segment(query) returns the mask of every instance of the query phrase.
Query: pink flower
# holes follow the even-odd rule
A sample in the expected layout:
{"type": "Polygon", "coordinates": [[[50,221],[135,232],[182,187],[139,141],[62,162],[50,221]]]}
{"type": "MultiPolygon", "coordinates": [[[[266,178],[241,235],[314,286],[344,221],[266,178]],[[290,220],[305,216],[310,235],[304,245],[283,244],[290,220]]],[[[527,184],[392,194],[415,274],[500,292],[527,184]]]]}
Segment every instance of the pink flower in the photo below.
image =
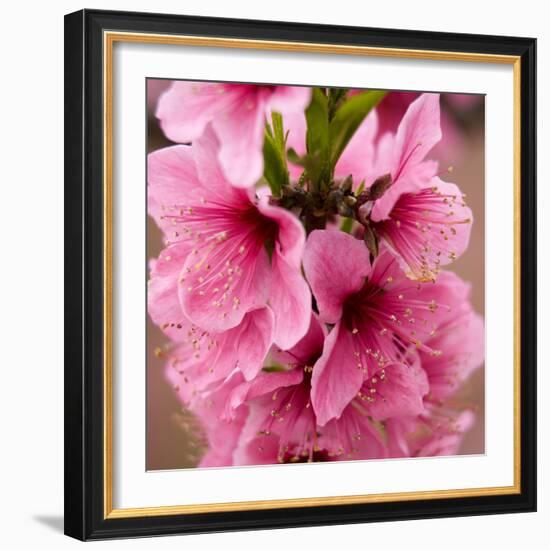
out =
{"type": "Polygon", "coordinates": [[[455,288],[455,292],[448,297],[454,302],[450,304],[451,310],[444,315],[434,336],[430,337],[426,344],[431,348],[442,352],[438,354],[428,354],[421,351],[420,356],[423,368],[427,374],[430,386],[430,400],[441,401],[454,394],[471,373],[482,365],[484,360],[484,325],[483,318],[474,311],[470,302],[470,285],[463,282],[453,272],[441,272],[438,282],[446,281],[455,288]]]}
{"type": "Polygon", "coordinates": [[[461,256],[468,246],[471,231],[472,213],[465,203],[460,189],[455,185],[434,177],[427,185],[417,192],[401,194],[393,205],[388,218],[373,224],[377,232],[398,255],[402,266],[410,278],[422,281],[433,281],[439,273],[442,266],[449,264],[461,256]]]}
{"type": "Polygon", "coordinates": [[[171,307],[170,316],[177,316],[176,296],[181,310],[180,317],[211,333],[219,333],[238,327],[248,313],[269,305],[274,315],[274,341],[281,347],[290,347],[306,333],[309,323],[311,297],[308,287],[301,274],[300,266],[305,237],[301,224],[290,212],[269,204],[269,197],[256,198],[251,190],[238,189],[230,184],[224,176],[218,162],[219,142],[211,128],[207,128],[203,136],[191,146],[174,146],[151,153],[148,160],[149,211],[168,239],[167,247],[161,254],[164,261],[173,263],[173,274],[177,273],[177,284],[171,300],[166,301],[166,293],[154,294],[150,307],[156,317],[161,319],[163,307],[171,307]]]}
{"type": "Polygon", "coordinates": [[[201,136],[210,122],[222,144],[217,154],[223,171],[228,180],[237,187],[249,187],[258,181],[263,173],[263,157],[262,153],[265,123],[273,111],[286,115],[304,111],[310,101],[311,89],[306,87],[236,84],[176,81],[160,98],[156,115],[166,136],[174,142],[183,143],[193,142],[201,136]]]}
{"type": "Polygon", "coordinates": [[[239,414],[243,406],[248,406],[249,413],[233,457],[235,464],[252,464],[324,461],[350,459],[382,458],[386,453],[380,428],[363,408],[360,400],[346,408],[341,417],[328,423],[322,429],[318,425],[316,415],[311,405],[311,373],[315,371],[315,365],[322,352],[326,331],[314,315],[307,335],[291,350],[274,352],[273,359],[285,369],[281,372],[262,373],[254,380],[237,387],[233,392],[228,402],[229,409],[239,414]]]}
{"type": "MultiPolygon", "coordinates": [[[[384,248],[371,266],[367,249],[362,242],[343,232],[318,229],[310,234],[304,256],[304,269],[317,303],[321,320],[335,325],[326,340],[322,356],[317,362],[312,378],[312,403],[321,426],[333,418],[338,418],[349,403],[361,390],[362,386],[370,380],[369,394],[371,389],[377,390],[371,383],[383,370],[387,375],[391,366],[396,406],[403,405],[401,414],[418,414],[423,410],[422,398],[428,391],[425,375],[416,367],[415,350],[436,354],[440,353],[427,344],[428,339],[435,334],[443,312],[448,311],[450,296],[454,291],[454,282],[444,280],[429,285],[414,282],[405,277],[395,257],[384,248]]],[[[393,405],[392,399],[386,394],[384,404],[393,405]]]]}
{"type": "Polygon", "coordinates": [[[438,166],[436,162],[425,159],[426,155],[441,138],[439,100],[439,94],[423,94],[410,105],[402,119],[395,134],[387,133],[382,136],[378,142],[375,159],[366,159],[374,164],[372,170],[379,176],[390,174],[392,183],[391,187],[375,203],[372,209],[371,218],[375,221],[380,221],[389,218],[392,209],[399,196],[404,193],[417,191],[430,182],[437,172],[438,166]]]}
{"type": "MultiPolygon", "coordinates": [[[[237,447],[248,413],[247,407],[242,407],[232,415],[230,420],[222,420],[228,397],[235,387],[243,383],[243,379],[239,372],[228,378],[224,383],[213,390],[203,392],[200,399],[194,399],[190,402],[183,399],[183,404],[191,409],[202,430],[202,439],[207,449],[197,467],[220,467],[233,465],[233,455],[237,447]]],[[[167,368],[167,377],[172,384],[180,385],[181,380],[174,369],[167,368]]]]}
{"type": "Polygon", "coordinates": [[[410,278],[425,281],[434,280],[442,266],[449,264],[461,255],[467,247],[471,231],[472,213],[464,202],[464,197],[456,185],[445,182],[436,176],[437,163],[425,159],[426,155],[441,138],[439,116],[439,94],[423,94],[408,107],[395,135],[387,133],[379,141],[373,171],[379,175],[390,174],[392,183],[383,196],[372,204],[368,203],[361,207],[370,218],[378,235],[387,242],[400,259],[401,264],[410,278]]]}
{"type": "Polygon", "coordinates": [[[412,456],[450,456],[458,453],[465,434],[473,427],[475,419],[473,411],[467,409],[463,410],[449,409],[440,407],[432,410],[430,416],[423,421],[425,431],[420,433],[416,432],[412,441],[413,445],[411,451],[412,456]]]}
{"type": "MultiPolygon", "coordinates": [[[[428,391],[427,377],[418,363],[418,355],[412,353],[408,363],[387,363],[371,377],[365,379],[356,395],[352,398],[339,417],[324,423],[319,421],[319,413],[312,404],[312,379],[322,360],[323,349],[327,349],[326,330],[314,316],[309,331],[305,338],[289,351],[275,353],[273,358],[287,370],[280,372],[260,374],[256,379],[235,389],[229,402],[232,410],[239,411],[241,404],[246,403],[250,410],[234,459],[237,464],[281,462],[312,461],[383,458],[387,455],[383,422],[391,418],[417,414],[424,410],[422,398],[428,391]]],[[[346,365],[334,363],[333,368],[345,374],[346,365]]]]}
{"type": "MultiPolygon", "coordinates": [[[[395,133],[410,104],[422,94],[418,92],[389,92],[376,108],[379,118],[379,124],[377,140],[387,132],[395,133]]],[[[447,108],[441,111],[441,122],[442,138],[432,151],[433,157],[452,164],[456,163],[463,157],[465,142],[462,129],[447,108]]],[[[458,106],[461,110],[463,105],[468,106],[478,100],[479,96],[463,94],[444,94],[445,103],[458,106]]]]}
{"type": "Polygon", "coordinates": [[[397,458],[404,457],[449,456],[457,454],[465,434],[474,425],[475,415],[470,409],[460,410],[443,406],[428,406],[426,414],[415,417],[405,417],[391,419],[385,424],[390,456],[397,458]]]}
{"type": "Polygon", "coordinates": [[[238,325],[222,332],[213,333],[198,327],[186,318],[180,304],[178,292],[181,271],[191,249],[191,243],[181,241],[164,250],[152,264],[148,290],[148,308],[151,319],[173,340],[166,351],[160,351],[161,356],[166,357],[171,380],[183,402],[189,404],[194,396],[208,388],[218,385],[235,370],[242,372],[246,379],[251,379],[261,370],[264,360],[273,342],[274,328],[274,316],[269,306],[247,312],[238,325]]]}
{"type": "Polygon", "coordinates": [[[273,332],[273,316],[271,310],[267,307],[249,312],[238,326],[218,334],[208,332],[190,323],[182,321],[176,325],[181,334],[181,340],[171,346],[167,354],[169,364],[181,378],[181,383],[177,385],[183,401],[188,402],[201,390],[216,387],[216,383],[222,382],[236,370],[240,371],[247,380],[253,379],[261,369],[272,342],[273,332]]]}

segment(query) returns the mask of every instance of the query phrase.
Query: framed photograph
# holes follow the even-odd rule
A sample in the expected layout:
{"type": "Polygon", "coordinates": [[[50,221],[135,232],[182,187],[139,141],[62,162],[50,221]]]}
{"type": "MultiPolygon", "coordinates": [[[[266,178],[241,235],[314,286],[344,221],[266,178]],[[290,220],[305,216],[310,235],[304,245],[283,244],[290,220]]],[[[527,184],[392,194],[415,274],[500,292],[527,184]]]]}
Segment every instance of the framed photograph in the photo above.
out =
{"type": "Polygon", "coordinates": [[[84,10],[65,17],[65,533],[81,540],[532,511],[536,508],[536,378],[535,39],[84,10]]]}

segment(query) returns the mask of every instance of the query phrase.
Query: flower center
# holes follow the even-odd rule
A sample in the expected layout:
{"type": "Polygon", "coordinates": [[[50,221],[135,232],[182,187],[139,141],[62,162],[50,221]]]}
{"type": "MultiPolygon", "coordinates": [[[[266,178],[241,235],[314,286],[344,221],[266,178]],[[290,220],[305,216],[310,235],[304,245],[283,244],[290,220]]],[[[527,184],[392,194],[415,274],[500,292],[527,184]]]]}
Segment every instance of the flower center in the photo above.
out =
{"type": "Polygon", "coordinates": [[[298,455],[292,452],[287,451],[281,456],[279,456],[279,463],[296,463],[319,462],[329,462],[335,460],[335,455],[324,449],[313,449],[312,453],[307,452],[303,452],[298,455]]]}
{"type": "Polygon", "coordinates": [[[265,246],[271,251],[278,236],[279,228],[278,224],[272,219],[265,216],[253,205],[248,208],[237,213],[238,222],[249,229],[248,235],[250,240],[261,246],[265,246]]]}

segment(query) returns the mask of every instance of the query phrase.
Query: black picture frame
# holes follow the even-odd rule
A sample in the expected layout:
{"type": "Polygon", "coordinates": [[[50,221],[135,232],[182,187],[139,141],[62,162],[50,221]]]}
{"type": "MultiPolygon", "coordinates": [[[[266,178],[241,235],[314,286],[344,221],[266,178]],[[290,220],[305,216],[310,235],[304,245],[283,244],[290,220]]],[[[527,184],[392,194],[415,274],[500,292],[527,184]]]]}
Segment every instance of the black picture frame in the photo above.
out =
{"type": "Polygon", "coordinates": [[[524,38],[380,29],[122,12],[84,10],[65,16],[65,534],[81,540],[305,526],[536,511],[536,316],[536,39],[524,38]],[[520,356],[521,490],[517,494],[337,505],[141,517],[104,518],[104,412],[103,355],[104,351],[103,270],[104,253],[103,164],[104,129],[103,124],[103,34],[104,30],[132,32],[327,44],[519,56],[521,69],[520,190],[521,237],[520,246],[521,341],[520,356]]]}

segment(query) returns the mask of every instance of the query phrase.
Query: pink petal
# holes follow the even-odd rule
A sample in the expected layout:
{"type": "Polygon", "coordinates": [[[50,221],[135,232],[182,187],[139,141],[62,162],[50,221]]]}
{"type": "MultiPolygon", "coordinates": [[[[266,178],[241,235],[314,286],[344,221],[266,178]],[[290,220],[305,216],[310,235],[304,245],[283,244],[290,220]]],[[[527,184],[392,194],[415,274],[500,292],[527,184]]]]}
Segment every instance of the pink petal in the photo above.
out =
{"type": "Polygon", "coordinates": [[[357,368],[353,352],[354,346],[351,333],[340,321],[334,327],[327,337],[322,355],[313,368],[311,397],[313,408],[317,416],[317,421],[320,426],[324,426],[328,421],[334,418],[339,418],[345,408],[357,394],[363,382],[363,372],[357,368]]]}
{"type": "Polygon", "coordinates": [[[412,454],[407,436],[419,427],[420,423],[418,422],[417,417],[412,417],[397,417],[388,419],[385,423],[388,452],[389,457],[396,458],[410,457],[412,454]]]}
{"type": "Polygon", "coordinates": [[[424,440],[416,451],[416,456],[448,456],[457,455],[465,433],[474,425],[475,419],[475,415],[471,410],[466,410],[456,414],[455,418],[449,420],[447,424],[439,424],[435,426],[432,435],[424,440]]]}
{"type": "Polygon", "coordinates": [[[151,270],[151,277],[149,281],[147,293],[148,303],[148,311],[154,323],[158,325],[170,338],[177,340],[181,337],[181,333],[187,329],[190,323],[185,317],[181,308],[178,298],[178,281],[182,266],[190,250],[188,243],[179,243],[163,250],[151,270]]]}
{"type": "Polygon", "coordinates": [[[321,230],[315,230],[309,235],[306,246],[303,263],[306,276],[317,302],[321,320],[328,323],[335,323],[341,316],[345,300],[363,286],[364,280],[370,271],[370,264],[369,253],[364,243],[345,233],[339,231],[321,230]]]}
{"type": "Polygon", "coordinates": [[[281,208],[269,204],[269,197],[265,196],[260,198],[257,209],[265,216],[277,222],[278,230],[272,261],[273,276],[277,283],[272,286],[269,302],[275,314],[276,324],[275,343],[285,350],[295,344],[306,332],[309,325],[311,306],[311,295],[308,287],[301,273],[301,262],[304,249],[305,235],[303,227],[293,214],[281,208]]]}
{"type": "Polygon", "coordinates": [[[279,450],[279,439],[277,435],[273,434],[259,436],[258,434],[264,421],[262,414],[259,414],[252,406],[252,411],[248,416],[239,437],[237,445],[233,454],[233,460],[235,465],[251,465],[270,464],[277,463],[277,458],[279,450]]]}
{"type": "MultiPolygon", "coordinates": [[[[382,197],[375,202],[371,215],[371,219],[376,222],[389,219],[397,202],[402,195],[406,193],[415,193],[426,187],[435,176],[438,170],[438,164],[436,161],[426,160],[421,163],[410,167],[404,175],[399,180],[395,180],[382,197]]],[[[389,173],[385,171],[377,173],[389,173]]]]}
{"type": "MultiPolygon", "coordinates": [[[[296,111],[286,115],[283,120],[283,130],[288,133],[286,145],[287,149],[293,149],[300,156],[304,156],[306,153],[306,141],[307,123],[305,113],[302,111],[296,111]]],[[[290,162],[288,162],[288,168],[290,176],[292,180],[298,180],[304,169],[301,167],[290,162]]]]}
{"type": "Polygon", "coordinates": [[[463,313],[452,322],[439,328],[435,337],[428,342],[429,346],[442,351],[441,356],[432,356],[428,354],[423,354],[423,365],[428,375],[430,383],[430,394],[436,399],[444,399],[455,393],[472,372],[483,364],[484,356],[484,338],[485,334],[483,318],[471,310],[463,313]]]}
{"type": "Polygon", "coordinates": [[[395,133],[410,104],[420,95],[418,92],[389,92],[376,108],[379,116],[380,125],[380,135],[390,132],[395,133]]]}
{"type": "Polygon", "coordinates": [[[375,140],[378,130],[378,117],[376,111],[372,110],[359,127],[346,147],[335,167],[335,176],[342,179],[352,174],[355,189],[364,180],[367,187],[381,174],[376,174],[374,168],[375,144],[375,140]]]}
{"type": "Polygon", "coordinates": [[[384,196],[375,203],[371,216],[374,221],[379,221],[387,219],[395,203],[402,194],[414,191],[427,183],[437,173],[437,163],[423,160],[428,153],[441,138],[439,98],[439,94],[423,94],[410,105],[401,122],[394,138],[387,134],[380,139],[376,170],[380,175],[391,173],[393,183],[384,196]]]}
{"type": "Polygon", "coordinates": [[[213,129],[213,124],[208,124],[200,138],[193,144],[192,151],[197,173],[201,183],[200,187],[193,192],[192,196],[195,202],[204,202],[200,199],[207,197],[213,204],[220,203],[227,205],[241,205],[250,202],[251,194],[242,189],[238,189],[232,185],[224,170],[219,158],[222,150],[227,144],[223,142],[213,129]]]}
{"type": "Polygon", "coordinates": [[[274,434],[267,435],[246,437],[248,430],[247,430],[241,440],[233,456],[233,465],[252,465],[277,464],[280,444],[278,435],[274,434]]]}
{"type": "Polygon", "coordinates": [[[279,437],[285,430],[273,415],[280,402],[279,394],[286,396],[285,388],[292,392],[292,388],[301,388],[293,383],[300,384],[303,373],[303,369],[293,369],[285,373],[264,373],[248,384],[240,398],[248,399],[247,406],[250,412],[247,421],[241,434],[237,448],[234,454],[235,464],[256,464],[277,463],[280,455],[281,441],[279,437]]]}
{"type": "Polygon", "coordinates": [[[240,97],[242,92],[235,86],[203,82],[175,81],[172,85],[159,99],[156,115],[164,132],[169,139],[178,143],[188,143],[198,138],[203,132],[208,122],[230,109],[240,97]]]}
{"type": "Polygon", "coordinates": [[[219,334],[213,334],[188,323],[182,327],[179,345],[168,354],[167,369],[167,376],[176,385],[179,398],[186,404],[193,402],[203,393],[218,387],[222,381],[226,381],[236,373],[242,373],[246,379],[251,379],[262,369],[264,361],[273,342],[273,316],[268,307],[248,313],[239,326],[219,334]]]}
{"type": "Polygon", "coordinates": [[[269,302],[275,316],[275,333],[274,340],[277,345],[283,349],[288,349],[298,342],[306,333],[310,324],[311,312],[311,293],[308,286],[299,269],[291,264],[281,252],[278,242],[272,258],[272,270],[275,283],[272,287],[269,302]]]}
{"type": "Polygon", "coordinates": [[[147,172],[148,182],[148,207],[149,213],[155,220],[157,224],[164,232],[166,236],[172,235],[174,228],[170,219],[164,216],[179,205],[188,203],[190,193],[195,194],[197,188],[201,189],[202,185],[198,177],[191,149],[187,146],[173,146],[156,151],[148,155],[148,168],[147,172]]]}
{"type": "Polygon", "coordinates": [[[280,246],[280,252],[285,258],[289,264],[299,269],[304,251],[305,239],[305,232],[303,226],[296,217],[289,211],[269,203],[269,197],[263,195],[258,202],[258,210],[265,216],[277,222],[278,230],[276,239],[280,246]]]}
{"type": "Polygon", "coordinates": [[[234,362],[247,380],[253,379],[261,369],[265,359],[273,342],[274,334],[274,317],[270,308],[266,307],[248,313],[239,327],[233,330],[227,340],[227,344],[235,346],[235,357],[234,362]]]}
{"type": "MultiPolygon", "coordinates": [[[[232,385],[237,378],[233,379],[231,370],[221,373],[211,368],[212,363],[218,350],[214,349],[213,340],[208,334],[204,334],[191,325],[185,333],[190,335],[188,340],[184,340],[160,356],[166,358],[164,375],[166,379],[171,385],[177,397],[184,407],[188,409],[199,407],[205,403],[207,397],[224,386],[228,386],[228,379],[232,385]],[[191,345],[191,337],[199,345],[191,345]]],[[[239,375],[241,380],[245,380],[240,372],[234,371],[239,375]]]]}
{"type": "Polygon", "coordinates": [[[429,389],[428,379],[425,372],[420,366],[420,362],[416,360],[413,364],[395,363],[388,365],[367,380],[361,388],[361,397],[365,402],[365,407],[374,420],[384,420],[398,416],[418,415],[424,411],[423,397],[428,393],[429,389]]]}
{"type": "Polygon", "coordinates": [[[190,320],[211,332],[222,332],[240,324],[245,314],[249,311],[263,307],[267,301],[271,287],[272,273],[267,252],[264,248],[252,242],[241,240],[237,236],[224,241],[217,242],[215,247],[195,248],[185,261],[179,287],[179,298],[182,309],[190,320]]]}
{"type": "Polygon", "coordinates": [[[373,161],[374,165],[373,171],[379,176],[389,173],[391,174],[393,169],[393,162],[395,146],[395,135],[389,132],[386,132],[379,138],[378,143],[373,161]]]}
{"type": "Polygon", "coordinates": [[[245,188],[252,186],[263,176],[263,146],[265,122],[264,110],[266,105],[254,95],[249,94],[243,97],[238,105],[232,111],[225,113],[225,116],[216,118],[213,122],[213,126],[221,141],[222,145],[219,155],[220,162],[226,176],[236,187],[245,188]]]}
{"type": "Polygon", "coordinates": [[[209,449],[203,456],[197,467],[202,468],[214,467],[215,468],[233,466],[233,450],[230,446],[228,450],[225,448],[221,451],[214,449],[209,449]]]}
{"type": "Polygon", "coordinates": [[[324,426],[318,445],[325,449],[338,460],[362,460],[386,458],[387,454],[386,445],[380,428],[366,415],[356,407],[348,404],[339,419],[332,419],[324,426]]]}
{"type": "Polygon", "coordinates": [[[270,110],[278,112],[282,114],[284,119],[289,113],[304,112],[308,106],[311,99],[312,92],[311,87],[305,86],[276,86],[270,96],[267,102],[270,110]]]}
{"type": "Polygon", "coordinates": [[[475,313],[469,301],[470,286],[462,281],[453,272],[441,272],[438,281],[444,282],[448,287],[453,289],[449,294],[449,301],[450,309],[442,318],[433,336],[426,342],[429,347],[442,353],[434,354],[420,353],[422,365],[428,375],[430,386],[430,395],[437,400],[442,400],[452,395],[472,372],[483,364],[485,352],[485,332],[483,318],[475,313]]]}
{"type": "Polygon", "coordinates": [[[248,414],[246,407],[240,408],[230,420],[224,420],[222,416],[227,395],[240,380],[233,376],[228,382],[215,391],[209,393],[207,397],[197,402],[192,410],[197,416],[204,429],[209,448],[197,467],[220,467],[234,465],[233,456],[246,421],[248,414]]]}
{"type": "MultiPolygon", "coordinates": [[[[188,340],[169,351],[165,374],[167,379],[172,385],[177,397],[184,406],[189,407],[199,401],[204,393],[219,387],[231,373],[235,365],[222,362],[214,363],[217,359],[218,350],[194,349],[188,340]]],[[[193,335],[205,347],[210,340],[210,335],[196,331],[193,335]]],[[[224,348],[220,354],[227,356],[224,348]]]]}
{"type": "Polygon", "coordinates": [[[270,394],[280,388],[296,385],[301,383],[303,378],[303,369],[299,368],[294,368],[287,371],[281,372],[261,373],[253,379],[236,387],[231,394],[228,404],[231,410],[237,409],[240,405],[257,397],[270,394]]]}
{"type": "Polygon", "coordinates": [[[193,209],[205,209],[209,203],[215,209],[219,203],[235,209],[242,209],[251,204],[249,194],[243,190],[234,188],[224,177],[217,160],[220,145],[217,137],[209,125],[203,136],[195,142],[193,146],[173,146],[156,151],[148,156],[148,199],[149,211],[169,239],[176,238],[174,232],[180,230],[180,239],[185,236],[180,229],[184,219],[186,223],[193,224],[193,209]]]}
{"type": "Polygon", "coordinates": [[[211,383],[225,378],[236,369],[243,373],[246,380],[252,379],[262,368],[265,359],[273,342],[274,320],[270,309],[266,307],[246,313],[240,325],[222,333],[210,335],[213,346],[211,353],[203,358],[201,369],[203,374],[207,372],[206,378],[202,378],[196,384],[199,388],[204,387],[206,382],[211,383]]]}
{"type": "Polygon", "coordinates": [[[410,105],[398,128],[395,140],[394,158],[393,163],[396,172],[391,174],[396,181],[402,173],[407,171],[409,167],[418,165],[441,138],[440,119],[439,94],[424,93],[410,105]]]}
{"type": "Polygon", "coordinates": [[[312,366],[321,354],[323,349],[324,342],[327,332],[324,324],[319,321],[318,317],[315,313],[310,312],[311,318],[307,332],[303,338],[295,345],[286,351],[279,349],[272,350],[272,356],[277,363],[288,366],[312,366]]]}

